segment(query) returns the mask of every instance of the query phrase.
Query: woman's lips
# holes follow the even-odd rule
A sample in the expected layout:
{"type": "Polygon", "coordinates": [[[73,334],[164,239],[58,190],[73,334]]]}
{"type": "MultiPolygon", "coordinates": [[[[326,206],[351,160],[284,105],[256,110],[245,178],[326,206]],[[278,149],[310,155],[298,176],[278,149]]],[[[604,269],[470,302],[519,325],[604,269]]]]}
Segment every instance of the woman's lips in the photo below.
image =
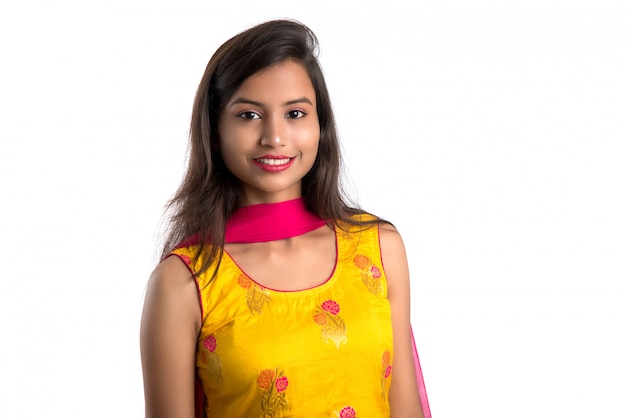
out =
{"type": "Polygon", "coordinates": [[[261,169],[268,172],[275,172],[282,171],[290,167],[294,159],[293,157],[279,156],[264,156],[253,159],[254,164],[261,169]]]}

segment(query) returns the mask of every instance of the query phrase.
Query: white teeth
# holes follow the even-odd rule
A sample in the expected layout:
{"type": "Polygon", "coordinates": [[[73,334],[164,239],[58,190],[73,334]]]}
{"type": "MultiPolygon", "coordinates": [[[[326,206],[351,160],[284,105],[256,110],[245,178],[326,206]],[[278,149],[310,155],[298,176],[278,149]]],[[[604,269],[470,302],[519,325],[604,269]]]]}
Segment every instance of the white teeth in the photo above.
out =
{"type": "Polygon", "coordinates": [[[255,160],[263,164],[270,165],[281,165],[286,164],[290,161],[289,157],[284,159],[257,159],[255,160]]]}

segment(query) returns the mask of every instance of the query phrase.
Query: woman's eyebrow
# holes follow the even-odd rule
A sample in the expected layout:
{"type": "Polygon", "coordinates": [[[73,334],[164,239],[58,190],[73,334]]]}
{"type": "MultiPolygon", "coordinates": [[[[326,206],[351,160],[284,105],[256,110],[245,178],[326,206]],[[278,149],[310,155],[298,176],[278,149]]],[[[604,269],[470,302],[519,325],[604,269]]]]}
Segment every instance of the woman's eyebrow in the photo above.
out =
{"type": "MultiPolygon", "coordinates": [[[[260,102],[242,97],[238,97],[231,102],[228,106],[233,106],[237,104],[248,104],[260,107],[264,107],[264,104],[260,102]]],[[[289,106],[295,104],[302,103],[306,103],[312,106],[313,104],[311,100],[306,97],[301,97],[301,98],[290,100],[284,103],[285,106],[289,106]]]]}
{"type": "Polygon", "coordinates": [[[240,103],[253,105],[256,106],[261,107],[264,105],[260,102],[249,99],[240,97],[231,102],[228,106],[233,106],[240,103]]]}
{"type": "Polygon", "coordinates": [[[286,107],[287,106],[299,103],[307,103],[312,106],[313,104],[307,97],[303,97],[298,99],[292,100],[285,102],[286,107]]]}

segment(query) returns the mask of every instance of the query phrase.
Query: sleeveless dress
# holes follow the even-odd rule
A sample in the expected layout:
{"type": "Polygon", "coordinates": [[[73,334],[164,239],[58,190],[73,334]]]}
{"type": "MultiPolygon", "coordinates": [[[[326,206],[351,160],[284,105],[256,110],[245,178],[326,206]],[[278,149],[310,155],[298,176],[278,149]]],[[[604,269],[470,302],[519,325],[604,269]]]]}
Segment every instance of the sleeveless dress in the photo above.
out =
{"type": "Polygon", "coordinates": [[[387,282],[381,259],[378,230],[376,226],[363,230],[359,227],[345,226],[348,232],[336,229],[336,266],[330,278],[318,287],[296,291],[280,291],[267,288],[257,283],[225,252],[215,278],[211,280],[214,266],[198,276],[194,273],[202,263],[202,257],[193,265],[194,247],[177,248],[172,253],[184,262],[196,279],[202,309],[202,327],[197,347],[196,367],[204,398],[203,412],[209,417],[327,417],[350,418],[355,416],[373,418],[390,416],[388,396],[393,372],[393,342],[390,306],[387,297],[387,282]]]}

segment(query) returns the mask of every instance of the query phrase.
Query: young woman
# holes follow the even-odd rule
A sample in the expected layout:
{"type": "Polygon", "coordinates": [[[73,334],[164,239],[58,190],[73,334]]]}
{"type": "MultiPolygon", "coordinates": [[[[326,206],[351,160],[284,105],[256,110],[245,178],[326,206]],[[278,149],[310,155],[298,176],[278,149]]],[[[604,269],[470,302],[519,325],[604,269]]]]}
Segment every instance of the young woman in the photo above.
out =
{"type": "Polygon", "coordinates": [[[317,39],[312,31],[296,21],[274,20],[252,27],[224,43],[211,58],[196,94],[190,131],[191,145],[187,173],[170,204],[171,226],[163,252],[163,259],[149,279],[141,326],[141,348],[147,417],[368,417],[421,417],[430,415],[414,349],[409,310],[409,276],[406,255],[401,236],[391,224],[347,204],[339,185],[340,153],[329,96],[317,58],[317,39]]]}

